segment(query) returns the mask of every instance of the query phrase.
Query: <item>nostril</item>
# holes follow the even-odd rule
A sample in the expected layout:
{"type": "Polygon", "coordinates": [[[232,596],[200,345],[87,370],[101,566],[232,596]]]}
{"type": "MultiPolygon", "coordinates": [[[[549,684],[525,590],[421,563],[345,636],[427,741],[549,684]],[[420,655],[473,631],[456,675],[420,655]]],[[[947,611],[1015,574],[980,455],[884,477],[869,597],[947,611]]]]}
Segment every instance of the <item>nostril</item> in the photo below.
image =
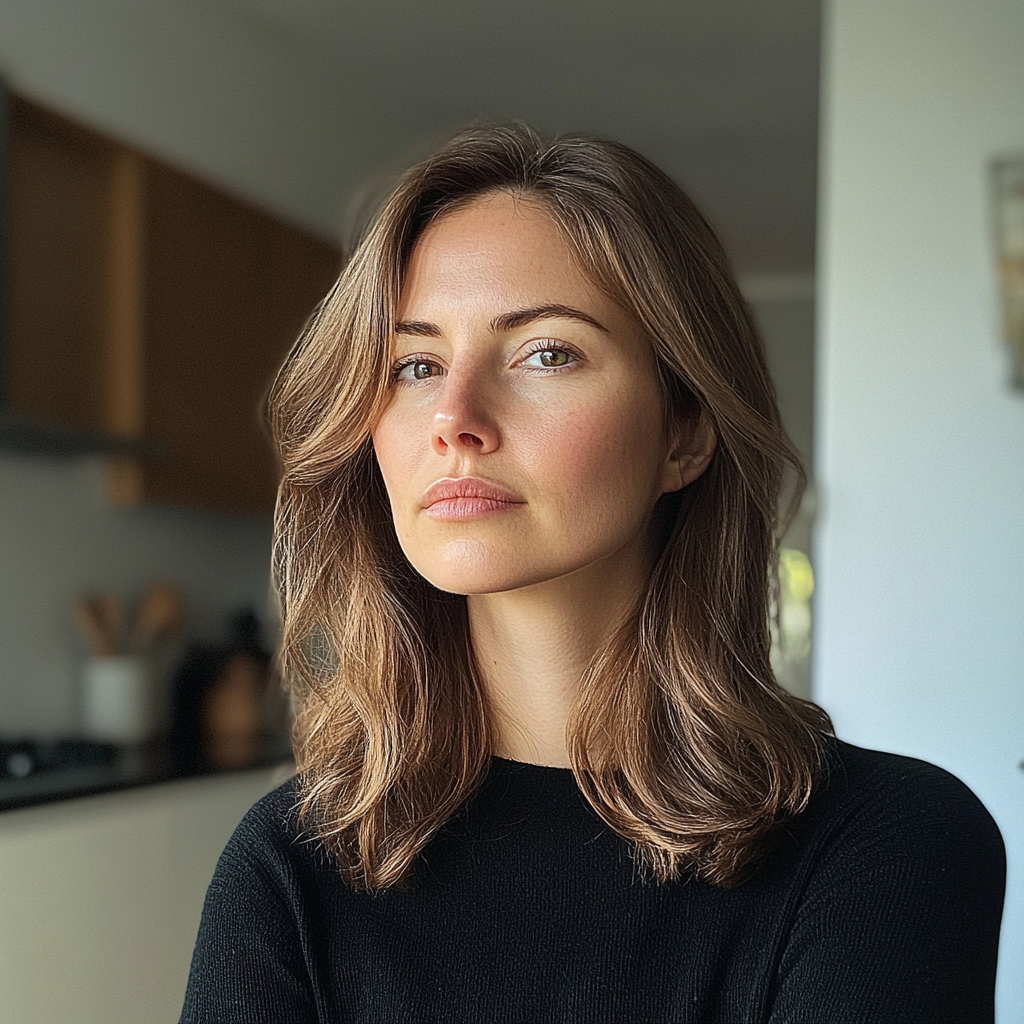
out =
{"type": "Polygon", "coordinates": [[[458,435],[460,443],[470,446],[482,447],[483,443],[482,439],[476,435],[468,432],[463,432],[458,435]]]}

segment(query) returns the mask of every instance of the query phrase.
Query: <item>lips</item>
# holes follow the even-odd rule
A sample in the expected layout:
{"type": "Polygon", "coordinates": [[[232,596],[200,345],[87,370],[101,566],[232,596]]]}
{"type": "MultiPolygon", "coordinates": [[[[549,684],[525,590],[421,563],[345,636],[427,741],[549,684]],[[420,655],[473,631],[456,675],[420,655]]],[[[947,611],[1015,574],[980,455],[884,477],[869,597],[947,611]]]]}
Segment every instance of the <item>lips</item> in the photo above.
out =
{"type": "Polygon", "coordinates": [[[496,512],[509,511],[526,504],[518,494],[501,485],[475,477],[443,478],[426,489],[420,505],[431,518],[448,519],[468,519],[481,517],[496,512]]]}

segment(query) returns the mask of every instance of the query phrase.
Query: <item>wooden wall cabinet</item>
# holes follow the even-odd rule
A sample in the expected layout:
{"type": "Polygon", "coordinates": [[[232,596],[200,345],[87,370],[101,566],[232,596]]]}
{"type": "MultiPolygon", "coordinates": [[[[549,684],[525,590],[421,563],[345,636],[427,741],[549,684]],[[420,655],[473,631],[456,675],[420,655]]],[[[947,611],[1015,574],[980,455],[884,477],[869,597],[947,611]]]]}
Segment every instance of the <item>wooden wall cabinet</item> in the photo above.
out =
{"type": "Polygon", "coordinates": [[[9,123],[7,412],[123,440],[150,438],[164,451],[161,459],[118,459],[112,470],[112,494],[119,503],[181,504],[253,512],[271,510],[279,474],[262,420],[262,398],[284,355],[339,273],[341,251],[273,216],[138,151],[15,96],[11,99],[9,123]]]}

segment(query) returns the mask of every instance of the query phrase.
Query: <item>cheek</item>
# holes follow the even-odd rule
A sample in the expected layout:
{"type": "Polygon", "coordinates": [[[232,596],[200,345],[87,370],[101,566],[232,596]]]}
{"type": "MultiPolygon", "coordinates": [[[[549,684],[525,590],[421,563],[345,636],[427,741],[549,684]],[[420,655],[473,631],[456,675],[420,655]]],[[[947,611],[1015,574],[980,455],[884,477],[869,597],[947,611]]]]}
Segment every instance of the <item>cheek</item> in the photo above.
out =
{"type": "Polygon", "coordinates": [[[413,441],[418,436],[408,415],[396,410],[387,410],[370,433],[378,463],[389,495],[393,502],[400,496],[404,482],[410,481],[413,477],[413,469],[422,456],[413,441]]]}
{"type": "Polygon", "coordinates": [[[414,552],[408,547],[416,524],[410,510],[418,496],[412,483],[416,478],[416,466],[419,461],[411,440],[410,428],[401,415],[385,414],[371,431],[373,447],[390,505],[393,523],[399,544],[406,557],[415,565],[414,552]]]}
{"type": "MultiPolygon", "coordinates": [[[[551,492],[560,495],[559,503],[570,514],[593,523],[596,518],[620,521],[624,518],[635,520],[647,515],[657,496],[654,492],[662,456],[660,424],[643,413],[646,395],[627,402],[619,398],[577,410],[567,410],[548,420],[532,439],[531,463],[536,467],[544,466],[544,475],[551,492]]],[[[655,407],[660,418],[660,404],[655,407]]]]}

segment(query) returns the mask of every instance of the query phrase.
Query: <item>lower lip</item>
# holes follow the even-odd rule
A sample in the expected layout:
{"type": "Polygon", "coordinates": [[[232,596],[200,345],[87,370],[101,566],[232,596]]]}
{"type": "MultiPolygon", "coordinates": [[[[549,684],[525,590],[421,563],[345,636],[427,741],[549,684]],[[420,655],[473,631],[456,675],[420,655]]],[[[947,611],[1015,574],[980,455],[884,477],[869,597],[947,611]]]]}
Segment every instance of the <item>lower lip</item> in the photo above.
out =
{"type": "Polygon", "coordinates": [[[483,497],[459,497],[436,501],[425,509],[424,513],[432,519],[454,521],[484,518],[496,513],[512,511],[520,507],[523,503],[483,497]]]}

